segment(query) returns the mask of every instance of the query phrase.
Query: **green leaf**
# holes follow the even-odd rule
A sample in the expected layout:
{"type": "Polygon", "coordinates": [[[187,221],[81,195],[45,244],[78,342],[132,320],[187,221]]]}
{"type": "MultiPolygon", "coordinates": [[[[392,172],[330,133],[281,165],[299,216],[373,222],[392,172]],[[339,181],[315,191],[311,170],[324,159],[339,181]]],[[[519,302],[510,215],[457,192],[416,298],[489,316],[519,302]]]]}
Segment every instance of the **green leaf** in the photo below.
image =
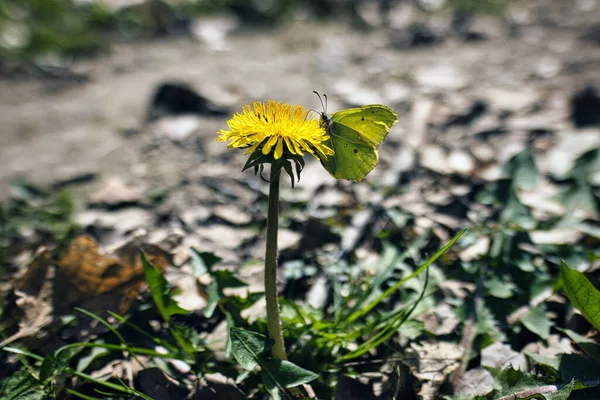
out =
{"type": "Polygon", "coordinates": [[[513,282],[501,280],[496,277],[492,277],[485,281],[484,286],[486,287],[488,294],[494,297],[505,299],[512,297],[515,286],[513,282]]]}
{"type": "Polygon", "coordinates": [[[271,396],[271,400],[280,400],[284,399],[282,398],[280,388],[276,386],[276,383],[269,379],[268,375],[261,374],[266,388],[271,396]]]}
{"type": "Polygon", "coordinates": [[[536,186],[538,173],[536,163],[532,153],[530,149],[525,149],[511,158],[503,167],[504,172],[511,178],[513,187],[517,189],[532,189],[536,186]]]}
{"type": "Polygon", "coordinates": [[[280,398],[281,394],[285,389],[309,382],[317,378],[317,374],[300,367],[288,361],[276,360],[267,358],[267,354],[273,345],[273,341],[265,336],[258,333],[234,327],[230,329],[232,353],[237,362],[245,369],[251,371],[260,366],[264,384],[273,398],[280,398]]]}
{"type": "Polygon", "coordinates": [[[575,308],[577,308],[582,314],[596,329],[600,330],[600,293],[582,273],[569,267],[564,261],[561,261],[560,270],[562,285],[569,299],[575,308]]]}
{"type": "Polygon", "coordinates": [[[580,156],[575,162],[574,166],[569,173],[568,177],[578,180],[586,181],[592,183],[591,181],[595,179],[597,175],[600,170],[600,148],[599,148],[588,151],[580,156]]]}
{"type": "Polygon", "coordinates": [[[222,297],[222,294],[219,288],[218,282],[216,280],[212,280],[207,289],[207,304],[203,312],[204,316],[207,318],[211,318],[218,305],[218,304],[222,297]]]}
{"type": "Polygon", "coordinates": [[[240,311],[248,308],[254,305],[258,301],[264,298],[264,292],[254,292],[246,294],[248,296],[232,296],[228,297],[228,305],[235,310],[240,311]]]}
{"type": "Polygon", "coordinates": [[[200,252],[194,248],[190,248],[191,263],[194,277],[196,278],[212,271],[212,267],[221,261],[223,259],[210,252],[200,252]]]}
{"type": "Polygon", "coordinates": [[[46,390],[40,390],[37,386],[39,382],[24,368],[22,368],[14,373],[9,377],[0,383],[0,392],[2,400],[40,400],[45,398],[48,393],[46,390]]]}
{"type": "Polygon", "coordinates": [[[233,272],[228,270],[218,270],[213,272],[213,278],[217,280],[221,289],[226,288],[235,288],[246,287],[248,283],[246,283],[235,276],[233,272]]]}
{"type": "Polygon", "coordinates": [[[178,324],[170,327],[171,333],[176,337],[178,342],[188,354],[192,354],[204,351],[204,343],[199,334],[195,329],[186,325],[178,324]]]}
{"type": "Polygon", "coordinates": [[[39,379],[43,384],[47,384],[51,380],[55,378],[58,375],[62,374],[68,366],[71,355],[71,352],[68,350],[60,350],[52,354],[47,355],[44,359],[41,366],[39,379]]]}
{"type": "Polygon", "coordinates": [[[585,387],[594,387],[600,384],[598,373],[600,369],[600,362],[592,360],[585,356],[578,354],[560,354],[561,359],[559,369],[560,375],[563,381],[567,381],[576,380],[577,384],[575,389],[585,387]]]}
{"type": "Polygon", "coordinates": [[[437,252],[427,260],[418,268],[412,273],[395,284],[384,292],[373,301],[359,309],[355,306],[347,313],[348,317],[342,322],[347,325],[352,323],[361,317],[368,314],[372,309],[397,290],[405,283],[418,275],[425,270],[453,246],[456,241],[466,232],[466,228],[461,231],[437,252]]]}
{"type": "Polygon", "coordinates": [[[541,305],[538,305],[527,312],[521,319],[521,321],[526,328],[530,331],[536,334],[546,341],[549,338],[552,325],[545,312],[541,305]]]}
{"type": "Polygon", "coordinates": [[[427,287],[429,279],[429,267],[426,271],[425,281],[421,293],[411,307],[398,306],[385,320],[384,326],[378,331],[369,339],[353,350],[337,360],[335,362],[340,363],[355,358],[375,348],[385,342],[392,336],[397,333],[399,329],[407,320],[424,297],[427,287]]]}
{"type": "Polygon", "coordinates": [[[569,400],[570,398],[571,393],[574,388],[576,381],[574,380],[573,379],[570,383],[562,387],[559,391],[545,394],[546,399],[549,400],[569,400]]]}
{"type": "Polygon", "coordinates": [[[239,328],[233,327],[230,330],[230,335],[232,347],[232,353],[237,362],[246,370],[254,370],[259,365],[260,357],[271,349],[273,342],[272,340],[261,334],[239,328]]]}
{"type": "MultiPolygon", "coordinates": [[[[510,368],[502,369],[486,368],[494,378],[494,388],[495,390],[493,398],[495,400],[503,398],[506,396],[515,395],[509,398],[521,399],[530,399],[533,397],[524,397],[518,396],[519,393],[542,386],[546,386],[547,382],[542,378],[517,370],[510,368]]],[[[540,395],[535,395],[538,396],[532,398],[543,399],[545,398],[540,395]]]]}
{"type": "Polygon", "coordinates": [[[560,192],[552,198],[557,201],[570,210],[583,210],[592,213],[600,212],[600,202],[594,194],[594,189],[587,183],[580,179],[576,179],[574,183],[568,185],[560,192]]]}
{"type": "Polygon", "coordinates": [[[223,293],[222,289],[227,287],[234,288],[244,287],[248,285],[235,276],[233,272],[226,270],[219,270],[211,272],[211,276],[212,280],[207,291],[207,305],[204,311],[204,316],[209,319],[213,314],[221,300],[225,297],[223,293]]]}
{"type": "MultiPolygon", "coordinates": [[[[281,393],[286,393],[285,388],[291,388],[318,378],[317,374],[302,368],[288,361],[274,360],[264,360],[262,365],[261,374],[263,381],[268,392],[270,393],[273,400],[282,399],[281,393]]],[[[283,398],[291,398],[289,394],[283,398]]]]}
{"type": "MultiPolygon", "coordinates": [[[[317,379],[319,376],[313,372],[300,367],[286,360],[282,361],[282,360],[269,359],[263,361],[261,365],[263,377],[267,374],[270,379],[278,383],[278,385],[287,388],[294,387],[317,379]]],[[[265,383],[267,385],[266,380],[265,383]]]]}
{"type": "Polygon", "coordinates": [[[530,352],[525,352],[524,354],[533,360],[539,366],[537,367],[542,367],[547,370],[551,371],[552,374],[557,374],[560,367],[560,357],[547,357],[536,353],[530,352]]]}
{"type": "Polygon", "coordinates": [[[484,338],[480,347],[483,348],[495,342],[504,342],[506,338],[497,321],[494,314],[486,304],[482,301],[476,303],[475,311],[476,315],[476,320],[474,328],[476,335],[480,335],[484,338]]]}
{"type": "Polygon", "coordinates": [[[527,230],[536,228],[537,222],[533,217],[529,208],[523,204],[522,204],[514,190],[511,188],[507,194],[508,195],[507,200],[500,214],[500,220],[507,223],[517,224],[527,230]]]}
{"type": "Polygon", "coordinates": [[[182,308],[173,300],[171,292],[171,287],[160,271],[149,262],[143,253],[141,253],[142,262],[146,279],[153,299],[164,320],[168,322],[173,314],[187,314],[190,312],[182,308]]]}
{"type": "Polygon", "coordinates": [[[592,339],[582,336],[568,329],[557,328],[564,333],[573,341],[587,354],[593,359],[600,362],[600,345],[596,344],[592,339]]]}

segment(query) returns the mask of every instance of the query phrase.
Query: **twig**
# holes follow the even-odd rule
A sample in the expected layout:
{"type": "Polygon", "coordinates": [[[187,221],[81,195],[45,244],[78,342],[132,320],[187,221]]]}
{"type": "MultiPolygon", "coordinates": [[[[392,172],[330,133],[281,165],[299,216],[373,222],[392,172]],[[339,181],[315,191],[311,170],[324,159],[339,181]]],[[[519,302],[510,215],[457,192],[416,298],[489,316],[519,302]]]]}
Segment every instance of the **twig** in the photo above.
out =
{"type": "Polygon", "coordinates": [[[32,325],[21,329],[19,331],[5,339],[0,342],[0,349],[10,344],[15,341],[28,336],[35,334],[41,330],[45,326],[49,324],[53,321],[53,317],[49,316],[38,322],[36,322],[32,325]]]}
{"type": "Polygon", "coordinates": [[[534,395],[555,392],[560,389],[555,385],[545,385],[547,386],[542,386],[525,390],[508,395],[500,398],[499,400],[516,400],[524,398],[529,398],[534,395]]]}
{"type": "Polygon", "coordinates": [[[477,316],[477,309],[481,302],[484,293],[483,278],[485,271],[480,271],[480,276],[478,280],[477,287],[467,321],[465,323],[463,330],[463,336],[460,344],[464,351],[460,361],[459,367],[452,374],[450,380],[453,388],[456,389],[459,380],[466,368],[469,353],[470,353],[474,338],[473,334],[473,330],[477,316]]]}

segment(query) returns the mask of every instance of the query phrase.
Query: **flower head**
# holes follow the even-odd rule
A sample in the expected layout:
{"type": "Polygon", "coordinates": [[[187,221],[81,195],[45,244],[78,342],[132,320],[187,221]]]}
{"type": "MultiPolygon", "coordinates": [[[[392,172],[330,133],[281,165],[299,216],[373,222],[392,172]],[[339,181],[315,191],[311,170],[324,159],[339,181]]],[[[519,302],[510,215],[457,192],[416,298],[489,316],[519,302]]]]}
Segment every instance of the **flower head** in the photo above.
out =
{"type": "Polygon", "coordinates": [[[324,143],[329,140],[329,136],[319,120],[309,115],[309,111],[300,106],[295,106],[280,102],[268,101],[268,103],[254,102],[252,107],[245,105],[241,113],[236,113],[227,123],[230,130],[221,130],[218,134],[217,141],[225,142],[229,140],[228,148],[248,148],[244,154],[252,153],[260,148],[262,154],[267,155],[273,152],[273,158],[278,161],[286,151],[295,156],[303,156],[304,150],[316,158],[320,157],[325,158],[335,152],[324,143]]]}

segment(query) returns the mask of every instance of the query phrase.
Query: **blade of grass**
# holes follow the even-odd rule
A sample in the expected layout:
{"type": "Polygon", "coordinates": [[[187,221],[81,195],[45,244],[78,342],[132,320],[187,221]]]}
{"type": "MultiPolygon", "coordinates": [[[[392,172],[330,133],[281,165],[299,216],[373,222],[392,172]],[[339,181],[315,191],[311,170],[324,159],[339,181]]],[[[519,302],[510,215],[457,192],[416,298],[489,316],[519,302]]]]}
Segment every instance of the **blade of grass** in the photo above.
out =
{"type": "Polygon", "coordinates": [[[355,311],[343,322],[344,326],[350,324],[369,312],[386,298],[408,281],[418,275],[428,267],[447,251],[466,231],[466,228],[461,231],[451,240],[410,275],[400,281],[388,289],[375,300],[363,308],[355,311]]]}
{"type": "MultiPolygon", "coordinates": [[[[66,368],[65,372],[81,378],[93,383],[115,390],[124,393],[131,395],[135,394],[133,389],[128,387],[124,387],[112,383],[99,380],[87,374],[80,372],[74,370],[70,368],[66,368]]],[[[24,355],[32,358],[37,360],[41,362],[44,358],[28,351],[12,347],[4,347],[3,350],[9,352],[16,354],[24,355]]]]}
{"type": "MultiPolygon", "coordinates": [[[[103,344],[97,343],[92,343],[79,342],[71,344],[62,347],[60,350],[71,348],[89,347],[90,348],[104,348],[108,350],[115,350],[122,351],[123,347],[120,345],[103,344]]],[[[169,358],[178,359],[178,355],[173,353],[161,353],[154,350],[144,348],[134,347],[129,348],[137,353],[135,354],[164,358],[169,358]]]]}
{"type": "Polygon", "coordinates": [[[104,398],[99,398],[86,395],[82,393],[76,391],[72,389],[67,388],[64,390],[68,393],[80,398],[87,400],[104,400],[104,398]]]}
{"type": "Polygon", "coordinates": [[[407,313],[404,309],[399,310],[398,314],[387,327],[361,345],[355,350],[336,360],[336,363],[342,362],[359,356],[378,346],[387,340],[396,333],[400,326],[407,320],[423,298],[428,284],[429,276],[429,269],[426,269],[425,283],[419,296],[407,313]]]}
{"type": "Polygon", "coordinates": [[[332,283],[333,298],[334,308],[334,320],[336,325],[342,320],[343,316],[343,310],[346,309],[348,300],[347,297],[344,297],[341,292],[341,286],[337,279],[333,278],[335,279],[331,279],[332,283]]]}
{"type": "Polygon", "coordinates": [[[21,349],[8,346],[7,346],[2,349],[2,350],[16,354],[23,355],[34,359],[41,362],[44,358],[40,356],[30,352],[26,350],[21,349]]]}
{"type": "MultiPolygon", "coordinates": [[[[373,280],[372,284],[368,286],[363,290],[360,291],[362,294],[356,302],[345,315],[353,315],[358,310],[362,308],[364,303],[372,298],[381,285],[391,273],[398,263],[404,261],[412,251],[421,247],[426,235],[423,235],[414,241],[412,245],[388,262],[386,267],[379,271],[373,280]]],[[[336,320],[336,324],[342,321],[344,317],[344,312],[345,308],[341,308],[339,316],[336,320]]]]}
{"type": "Polygon", "coordinates": [[[74,309],[98,321],[108,328],[112,332],[113,332],[125,347],[125,348],[121,350],[127,350],[141,367],[143,368],[145,367],[141,362],[136,356],[135,352],[131,350],[130,346],[128,344],[122,336],[110,323],[99,316],[86,310],[76,307],[74,309]]]}
{"type": "MultiPolygon", "coordinates": [[[[140,397],[146,400],[154,400],[154,399],[140,392],[130,388],[123,383],[125,382],[120,381],[124,386],[132,390],[132,394],[135,396],[140,397]]],[[[113,394],[115,393],[106,392],[99,390],[95,390],[96,392],[105,396],[104,398],[112,398],[119,395],[113,394]]]]}
{"type": "Polygon", "coordinates": [[[156,344],[164,347],[168,349],[172,352],[177,351],[177,348],[171,344],[153,336],[135,324],[132,323],[122,316],[118,314],[111,311],[108,311],[109,314],[124,324],[130,327],[142,335],[146,337],[156,344]]]}
{"type": "Polygon", "coordinates": [[[118,379],[119,381],[123,386],[125,388],[132,390],[133,393],[138,396],[146,400],[154,400],[152,397],[148,396],[143,393],[131,388],[124,382],[120,379],[118,379]]]}

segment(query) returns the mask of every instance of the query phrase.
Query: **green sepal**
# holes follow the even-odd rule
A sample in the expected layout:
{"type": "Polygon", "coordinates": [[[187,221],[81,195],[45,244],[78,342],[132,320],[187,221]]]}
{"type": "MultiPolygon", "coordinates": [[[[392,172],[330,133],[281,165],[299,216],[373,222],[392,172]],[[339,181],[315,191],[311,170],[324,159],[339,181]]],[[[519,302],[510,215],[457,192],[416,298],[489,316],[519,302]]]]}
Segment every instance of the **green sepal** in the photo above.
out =
{"type": "Polygon", "coordinates": [[[271,168],[274,168],[279,171],[282,169],[290,176],[292,189],[294,186],[297,178],[298,183],[300,180],[300,175],[305,165],[305,162],[303,156],[293,154],[288,151],[284,151],[282,157],[278,159],[274,158],[273,153],[265,154],[262,153],[262,145],[252,153],[250,155],[242,170],[243,171],[254,167],[255,176],[259,174],[263,180],[269,182],[261,175],[264,170],[264,164],[271,164],[271,168]]]}

